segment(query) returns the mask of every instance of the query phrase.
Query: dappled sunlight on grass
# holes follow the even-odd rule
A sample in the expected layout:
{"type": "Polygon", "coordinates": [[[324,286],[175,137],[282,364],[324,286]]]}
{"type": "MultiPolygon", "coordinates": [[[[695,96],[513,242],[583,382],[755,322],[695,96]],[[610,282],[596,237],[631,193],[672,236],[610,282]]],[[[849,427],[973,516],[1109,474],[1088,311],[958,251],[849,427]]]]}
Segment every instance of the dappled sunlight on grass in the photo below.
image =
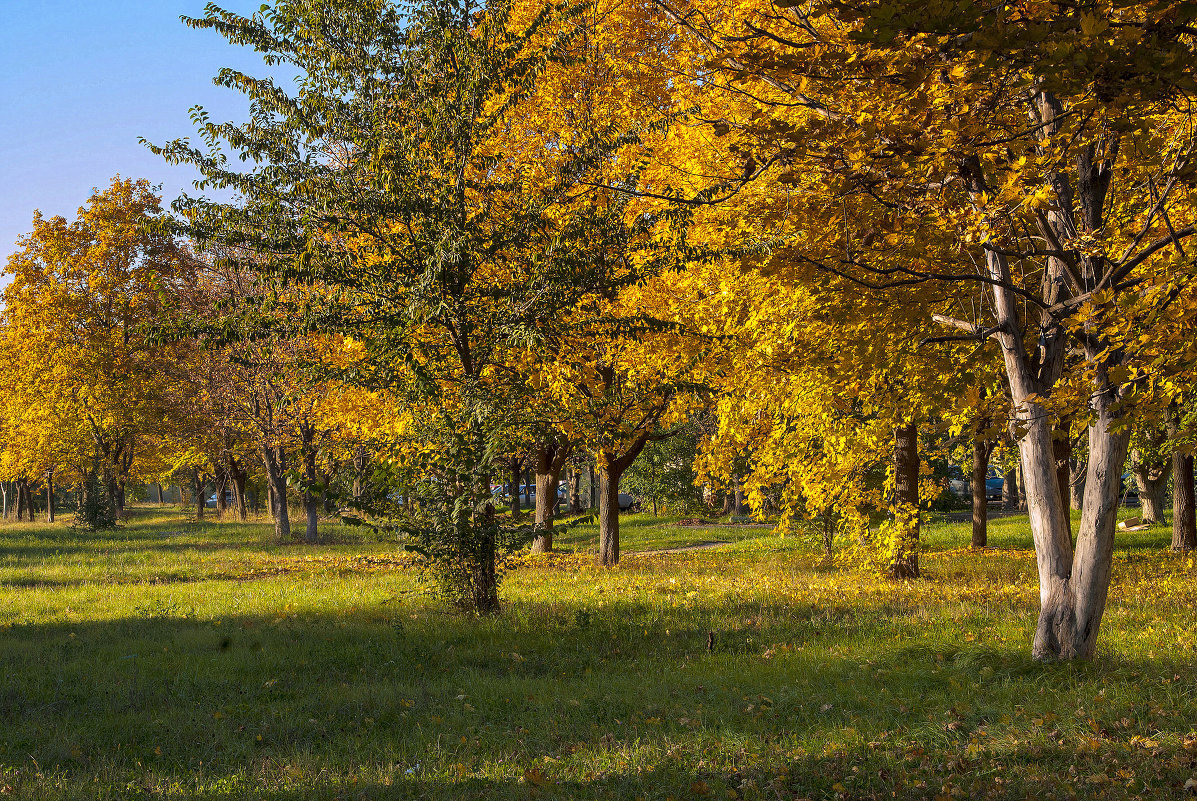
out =
{"type": "MultiPolygon", "coordinates": [[[[707,550],[627,556],[616,569],[597,569],[585,550],[516,559],[503,585],[504,612],[486,620],[455,616],[424,592],[396,544],[274,546],[266,525],[190,524],[166,513],[98,537],[28,524],[0,528],[0,670],[0,788],[26,798],[674,798],[1071,797],[1162,797],[1178,791],[1197,765],[1197,701],[1193,686],[1197,580],[1192,563],[1147,547],[1159,531],[1138,532],[1116,556],[1114,585],[1099,658],[1089,664],[1040,666],[1027,658],[1037,599],[1033,558],[1013,518],[990,530],[994,548],[978,553],[959,547],[968,525],[930,527],[925,580],[892,584],[859,565],[823,566],[813,545],[760,528],[735,543],[707,550]]],[[[629,553],[692,536],[646,525],[624,528],[629,553]]]]}

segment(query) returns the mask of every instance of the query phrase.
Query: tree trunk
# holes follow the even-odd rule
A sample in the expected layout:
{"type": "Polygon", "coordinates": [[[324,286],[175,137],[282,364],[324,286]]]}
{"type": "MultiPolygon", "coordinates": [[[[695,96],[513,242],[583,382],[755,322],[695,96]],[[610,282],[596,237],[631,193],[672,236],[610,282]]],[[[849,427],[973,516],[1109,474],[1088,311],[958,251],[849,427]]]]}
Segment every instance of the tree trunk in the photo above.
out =
{"type": "Polygon", "coordinates": [[[1099,405],[1098,414],[1089,431],[1090,452],[1083,509],[1074,557],[1059,537],[1040,555],[1041,597],[1043,604],[1032,650],[1035,660],[1089,658],[1093,653],[1108,594],[1122,473],[1130,438],[1130,430],[1110,431],[1115,422],[1108,397],[1099,396],[1095,402],[1099,405]]]}
{"type": "Polygon", "coordinates": [[[736,515],[744,515],[744,496],[741,478],[736,477],[734,487],[734,511],[736,515]]]}
{"type": "Polygon", "coordinates": [[[599,485],[598,490],[599,548],[597,563],[603,566],[613,566],[619,562],[619,482],[622,475],[643,449],[649,438],[649,434],[645,433],[640,435],[622,455],[610,452],[600,453],[596,459],[599,485]]]}
{"type": "Polygon", "coordinates": [[[1166,490],[1171,465],[1167,462],[1144,461],[1141,452],[1136,450],[1132,454],[1132,469],[1138,489],[1141,508],[1140,517],[1144,523],[1158,524],[1163,521],[1166,490]]]}
{"type": "Polygon", "coordinates": [[[162,487],[159,482],[155,482],[154,484],[156,496],[156,502],[160,507],[163,503],[163,496],[162,487]]]}
{"type": "MultiPolygon", "coordinates": [[[[479,614],[489,614],[498,613],[500,606],[498,591],[497,555],[498,550],[496,538],[495,511],[493,503],[486,503],[483,513],[485,532],[479,545],[478,559],[474,567],[471,602],[473,611],[479,614]]],[[[489,475],[484,481],[489,488],[489,475]]]]}
{"type": "Polygon", "coordinates": [[[588,464],[588,485],[587,508],[596,508],[598,495],[596,469],[596,464],[588,464]]]}
{"type": "Polygon", "coordinates": [[[558,501],[557,488],[561,472],[570,453],[570,446],[554,438],[550,438],[538,445],[535,456],[536,495],[535,502],[535,536],[531,546],[531,553],[546,553],[552,551],[553,541],[553,527],[556,507],[558,501]]]}
{"type": "Polygon", "coordinates": [[[261,451],[267,478],[267,483],[270,494],[271,511],[274,519],[275,539],[280,543],[290,541],[291,533],[285,481],[286,455],[282,448],[263,445],[261,451]]]}
{"type": "Polygon", "coordinates": [[[1005,472],[1003,479],[1003,508],[1009,511],[1013,511],[1019,509],[1019,504],[1020,492],[1018,479],[1019,475],[1019,468],[1017,462],[1005,472]]]}
{"type": "Polygon", "coordinates": [[[352,464],[355,472],[352,490],[353,498],[356,502],[361,500],[365,491],[365,473],[368,466],[368,458],[364,446],[358,446],[355,450],[352,464]]]}
{"type": "Polygon", "coordinates": [[[228,455],[226,459],[226,469],[233,492],[235,508],[239,522],[245,522],[248,517],[247,502],[245,494],[245,485],[248,477],[247,472],[235,457],[228,455]]]}
{"type": "Polygon", "coordinates": [[[973,445],[972,476],[972,533],[971,544],[973,548],[982,548],[987,546],[987,514],[988,508],[986,496],[989,461],[994,443],[982,440],[974,440],[973,445]]]}
{"type": "Polygon", "coordinates": [[[53,471],[47,471],[46,480],[47,512],[46,517],[48,523],[55,523],[55,517],[54,482],[53,471]]]}
{"type": "Polygon", "coordinates": [[[23,478],[16,479],[16,519],[19,523],[23,518],[24,512],[28,505],[28,493],[26,480],[23,478]]]}
{"type": "Polygon", "coordinates": [[[517,456],[510,457],[510,490],[511,502],[510,506],[511,516],[514,519],[520,519],[523,515],[520,493],[521,477],[521,459],[517,456]]]}
{"type": "Polygon", "coordinates": [[[604,453],[599,459],[597,474],[598,480],[598,495],[599,547],[597,561],[599,565],[610,567],[616,565],[619,560],[619,517],[618,488],[620,475],[612,465],[613,459],[604,453]]]}
{"type": "Polygon", "coordinates": [[[917,425],[909,424],[895,428],[894,466],[895,470],[895,502],[905,508],[898,513],[905,518],[897,522],[901,529],[898,535],[896,546],[889,569],[890,577],[898,579],[910,579],[919,577],[918,547],[919,543],[919,492],[918,487],[919,465],[917,425]]]}
{"type": "MultiPolygon", "coordinates": [[[[1194,457],[1174,450],[1172,457],[1173,499],[1173,530],[1171,546],[1173,550],[1186,552],[1197,548],[1197,519],[1194,502],[1194,457]]],[[[1169,421],[1169,433],[1174,442],[1179,430],[1179,412],[1174,409],[1169,421]]]]}

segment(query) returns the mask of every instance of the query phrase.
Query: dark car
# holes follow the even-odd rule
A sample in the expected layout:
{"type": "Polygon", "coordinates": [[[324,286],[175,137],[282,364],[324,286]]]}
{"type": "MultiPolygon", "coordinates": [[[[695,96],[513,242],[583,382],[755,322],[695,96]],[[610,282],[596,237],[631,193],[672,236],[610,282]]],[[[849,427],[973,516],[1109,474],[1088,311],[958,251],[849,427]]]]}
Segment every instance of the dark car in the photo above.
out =
{"type": "Polygon", "coordinates": [[[1004,479],[1002,476],[991,476],[986,479],[985,497],[987,502],[1001,501],[1003,497],[1004,479]]]}

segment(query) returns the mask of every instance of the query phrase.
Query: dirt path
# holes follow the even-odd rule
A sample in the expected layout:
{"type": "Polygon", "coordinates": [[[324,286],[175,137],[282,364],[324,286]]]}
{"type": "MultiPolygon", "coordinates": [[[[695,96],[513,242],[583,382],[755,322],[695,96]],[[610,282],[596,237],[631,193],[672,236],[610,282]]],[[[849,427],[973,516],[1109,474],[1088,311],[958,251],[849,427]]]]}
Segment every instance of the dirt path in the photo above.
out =
{"type": "Polygon", "coordinates": [[[627,555],[658,555],[680,553],[713,548],[722,545],[730,544],[730,541],[709,541],[691,545],[674,548],[627,552],[627,555]]]}

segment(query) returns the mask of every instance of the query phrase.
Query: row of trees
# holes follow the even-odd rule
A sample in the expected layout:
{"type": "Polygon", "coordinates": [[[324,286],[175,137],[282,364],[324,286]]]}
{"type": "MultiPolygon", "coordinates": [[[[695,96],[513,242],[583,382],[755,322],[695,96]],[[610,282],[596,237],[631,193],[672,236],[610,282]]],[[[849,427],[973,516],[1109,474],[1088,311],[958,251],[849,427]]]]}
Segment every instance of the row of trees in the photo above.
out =
{"type": "MultiPolygon", "coordinates": [[[[482,612],[497,608],[501,554],[524,542],[552,549],[553,506],[540,503],[531,529],[496,514],[492,491],[522,454],[537,474],[537,498],[549,498],[571,453],[589,453],[596,465],[601,564],[618,561],[617,487],[632,462],[705,411],[696,481],[744,489],[750,501],[872,543],[895,578],[918,577],[919,512],[931,495],[928,447],[967,449],[977,478],[1002,440],[1016,450],[1038,559],[1042,609],[1032,653],[1045,660],[1090,656],[1104,611],[1124,465],[1131,450],[1149,489],[1167,459],[1176,477],[1178,546],[1190,545],[1196,300],[1188,241],[1194,228],[1193,35],[1187,7],[1161,2],[981,6],[872,0],[863,4],[612,0],[560,6],[532,0],[302,3],[280,0],[247,18],[213,7],[189,25],[213,30],[299,76],[293,86],[225,69],[216,81],[249,97],[250,121],[220,124],[194,109],[201,140],[149,145],[171,162],[192,164],[204,179],[163,218],[146,186],[123,181],[93,198],[75,223],[40,220],[12,262],[5,331],[15,385],[5,431],[9,476],[100,470],[118,501],[134,463],[200,472],[221,464],[234,483],[252,451],[265,466],[279,536],[287,535],[286,474],[301,488],[312,538],[330,464],[368,465],[375,493],[358,491],[354,506],[366,518],[400,526],[459,604],[482,612]],[[104,213],[142,218],[119,235],[99,233],[104,213]],[[50,289],[36,277],[53,264],[73,290],[50,289]],[[1068,519],[1073,487],[1083,512],[1075,537],[1068,519]],[[30,342],[57,343],[35,363],[30,342]],[[235,203],[206,198],[209,188],[236,196],[235,203]]],[[[983,497],[974,524],[983,542],[983,497]]]]}

